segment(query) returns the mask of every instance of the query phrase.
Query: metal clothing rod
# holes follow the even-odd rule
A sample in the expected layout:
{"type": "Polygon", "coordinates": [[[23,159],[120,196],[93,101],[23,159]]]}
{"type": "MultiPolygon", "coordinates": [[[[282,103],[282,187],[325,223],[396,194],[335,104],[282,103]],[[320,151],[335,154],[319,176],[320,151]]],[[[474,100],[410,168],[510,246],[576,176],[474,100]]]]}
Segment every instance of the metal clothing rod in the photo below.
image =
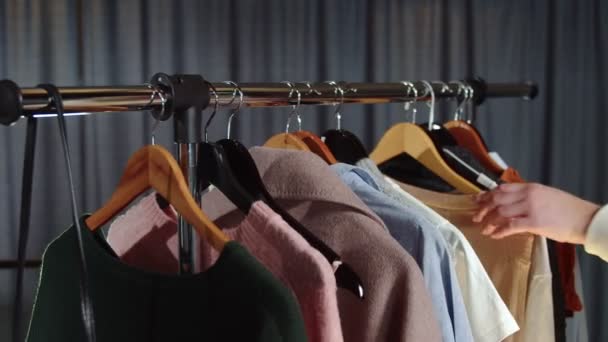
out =
{"type": "MultiPolygon", "coordinates": [[[[164,101],[171,101],[171,95],[147,85],[135,86],[103,87],[65,87],[59,88],[64,100],[65,113],[85,115],[92,113],[105,112],[135,111],[151,109],[160,110],[164,101]]],[[[418,94],[417,99],[404,83],[349,83],[341,82],[336,84],[324,83],[293,83],[294,87],[301,94],[301,105],[334,105],[341,102],[346,103],[372,104],[413,101],[426,101],[430,99],[428,89],[420,82],[413,82],[418,94]]],[[[297,96],[287,83],[242,83],[238,85],[243,93],[243,106],[254,107],[287,106],[297,103],[297,96]]],[[[534,98],[538,92],[537,86],[532,82],[522,83],[488,83],[475,81],[466,83],[474,88],[473,98],[479,103],[490,97],[512,97],[528,99],[534,98]]],[[[21,88],[24,115],[33,114],[38,117],[54,116],[47,93],[42,88],[21,88]]],[[[235,101],[235,87],[225,82],[211,83],[217,92],[219,105],[223,107],[236,107],[240,101],[235,101]]],[[[449,83],[431,82],[436,99],[455,98],[462,95],[462,86],[455,82],[449,83]]],[[[215,95],[209,97],[214,101],[215,95]]]]}
{"type": "MultiPolygon", "coordinates": [[[[15,269],[19,267],[19,262],[16,260],[0,260],[0,269],[15,269]]],[[[28,268],[37,268],[41,266],[41,260],[26,260],[25,263],[25,267],[28,268]]]]}

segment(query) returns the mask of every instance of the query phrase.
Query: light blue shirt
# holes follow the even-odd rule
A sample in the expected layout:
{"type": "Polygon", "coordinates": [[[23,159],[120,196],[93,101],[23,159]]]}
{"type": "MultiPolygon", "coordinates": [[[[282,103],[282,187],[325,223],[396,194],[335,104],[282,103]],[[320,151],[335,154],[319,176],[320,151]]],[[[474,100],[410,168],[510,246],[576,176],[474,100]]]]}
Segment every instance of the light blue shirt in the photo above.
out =
{"type": "Polygon", "coordinates": [[[404,206],[392,198],[382,193],[378,184],[368,172],[358,167],[346,164],[339,163],[330,166],[364,203],[383,220],[390,233],[417,262],[424,276],[426,287],[430,292],[434,309],[440,324],[443,340],[456,342],[473,341],[473,337],[466,310],[446,241],[429,220],[412,209],[404,206]]]}

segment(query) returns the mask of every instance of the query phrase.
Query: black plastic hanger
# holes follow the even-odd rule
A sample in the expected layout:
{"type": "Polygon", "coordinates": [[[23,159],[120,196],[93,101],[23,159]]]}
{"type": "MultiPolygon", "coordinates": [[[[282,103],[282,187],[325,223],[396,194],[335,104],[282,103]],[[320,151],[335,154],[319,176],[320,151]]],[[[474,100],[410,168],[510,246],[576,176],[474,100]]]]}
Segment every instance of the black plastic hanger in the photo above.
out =
{"type": "Polygon", "coordinates": [[[362,143],[354,134],[346,130],[338,129],[332,129],[327,131],[322,135],[322,139],[339,162],[345,163],[353,165],[362,159],[367,158],[369,155],[362,143]]]}
{"type": "Polygon", "coordinates": [[[244,213],[248,213],[252,205],[259,198],[254,198],[251,194],[243,188],[230,164],[222,146],[215,143],[204,142],[199,145],[198,174],[198,178],[201,189],[206,189],[211,184],[215,186],[219,190],[244,213]]]}
{"type": "Polygon", "coordinates": [[[346,130],[340,129],[341,117],[340,110],[344,101],[344,96],[345,90],[335,82],[332,81],[328,83],[335,86],[335,93],[336,95],[340,94],[341,101],[337,106],[334,113],[337,123],[337,129],[332,129],[328,130],[322,135],[322,139],[329,148],[339,162],[345,163],[353,165],[362,159],[369,157],[369,154],[363,144],[356,135],[346,130]]]}
{"type": "Polygon", "coordinates": [[[248,213],[253,203],[260,198],[254,196],[243,188],[242,184],[235,175],[235,171],[231,166],[227,159],[226,153],[221,145],[214,143],[208,142],[207,133],[208,128],[216,113],[218,108],[218,96],[213,87],[216,99],[214,110],[208,119],[204,129],[205,141],[199,144],[198,155],[198,170],[197,170],[200,189],[205,189],[211,184],[215,186],[219,190],[244,213],[248,213]]]}
{"type": "Polygon", "coordinates": [[[429,130],[429,123],[423,123],[418,125],[425,130],[436,146],[440,151],[442,147],[449,146],[457,146],[458,143],[449,131],[442,125],[436,123],[432,123],[429,130]]]}

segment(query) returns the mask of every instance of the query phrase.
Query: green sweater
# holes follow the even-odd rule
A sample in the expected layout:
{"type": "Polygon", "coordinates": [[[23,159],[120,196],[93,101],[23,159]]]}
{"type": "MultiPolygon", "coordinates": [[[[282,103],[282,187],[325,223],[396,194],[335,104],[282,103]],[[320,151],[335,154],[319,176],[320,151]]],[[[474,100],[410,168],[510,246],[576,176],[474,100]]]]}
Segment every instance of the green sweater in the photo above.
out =
{"type": "MultiPolygon", "coordinates": [[[[305,328],[298,305],[289,290],[283,286],[238,243],[228,242],[217,262],[207,271],[199,274],[178,276],[149,273],[126,265],[118,259],[104,239],[83,227],[83,239],[89,272],[90,288],[96,322],[97,342],[206,341],[287,341],[291,342],[306,341],[305,328]]],[[[37,295],[27,338],[27,342],[81,342],[86,341],[80,313],[78,251],[75,227],[71,227],[49,245],[45,251],[37,295]]],[[[81,226],[86,227],[82,219],[81,226]]]]}

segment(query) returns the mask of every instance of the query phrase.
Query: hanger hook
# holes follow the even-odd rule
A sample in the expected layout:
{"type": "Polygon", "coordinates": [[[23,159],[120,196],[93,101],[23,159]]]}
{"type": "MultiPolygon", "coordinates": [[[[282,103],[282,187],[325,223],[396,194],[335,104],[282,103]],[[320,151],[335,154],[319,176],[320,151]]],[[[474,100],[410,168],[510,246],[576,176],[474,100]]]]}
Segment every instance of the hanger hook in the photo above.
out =
{"type": "Polygon", "coordinates": [[[417,110],[415,106],[416,103],[418,99],[418,91],[414,84],[411,82],[407,81],[403,81],[400,83],[407,87],[407,90],[406,97],[410,95],[410,93],[414,93],[414,98],[413,100],[405,101],[403,109],[404,109],[405,113],[407,113],[411,108],[412,116],[412,123],[416,124],[416,116],[417,110]]]}
{"type": "Polygon", "coordinates": [[[334,86],[334,93],[337,99],[338,93],[340,96],[340,102],[337,104],[335,104],[334,116],[336,120],[336,129],[339,130],[341,129],[341,109],[344,102],[344,97],[345,91],[337,82],[333,81],[326,82],[330,85],[334,86]]]}
{"type": "Polygon", "coordinates": [[[151,130],[151,144],[155,146],[155,133],[157,128],[160,123],[160,118],[164,116],[166,106],[166,99],[161,91],[157,87],[150,84],[151,83],[146,83],[147,87],[152,90],[152,92],[149,103],[142,108],[148,108],[154,101],[157,95],[161,101],[161,110],[160,115],[156,116],[154,123],[151,130]]]}
{"type": "Polygon", "coordinates": [[[311,95],[313,94],[318,95],[322,95],[322,93],[316,89],[315,89],[311,86],[311,82],[309,81],[304,81],[301,83],[303,83],[307,86],[308,90],[307,95],[311,95]]]}
{"type": "Polygon", "coordinates": [[[463,116],[464,109],[466,105],[469,98],[469,88],[461,81],[452,81],[451,83],[457,84],[458,86],[457,98],[458,104],[456,109],[454,113],[454,120],[460,120],[463,116]]]}
{"type": "MultiPolygon", "coordinates": [[[[466,87],[468,90],[468,95],[467,102],[474,104],[475,89],[474,88],[471,84],[467,83],[465,83],[466,87]]],[[[473,124],[473,111],[468,109],[467,113],[467,117],[466,122],[471,125],[473,124]]]]}
{"type": "Polygon", "coordinates": [[[287,119],[285,134],[288,134],[293,116],[296,116],[297,121],[298,125],[298,129],[301,130],[302,124],[301,117],[298,110],[301,104],[301,92],[297,89],[295,87],[293,83],[288,81],[281,82],[284,83],[290,87],[289,98],[290,100],[294,91],[297,97],[297,101],[295,105],[292,105],[292,110],[288,117],[288,121],[287,119]]]}
{"type": "MultiPolygon", "coordinates": [[[[239,85],[235,82],[231,81],[226,81],[225,83],[229,84],[234,86],[235,92],[235,96],[238,91],[240,100],[238,105],[230,114],[228,119],[227,128],[227,139],[230,139],[231,133],[231,127],[232,121],[233,119],[240,110],[241,106],[242,106],[243,102],[244,95],[242,90],[239,85]]],[[[234,97],[233,100],[234,102],[234,97]]]]}
{"type": "Polygon", "coordinates": [[[204,141],[208,143],[208,128],[211,122],[215,116],[217,112],[219,105],[219,96],[215,87],[211,82],[206,81],[210,88],[213,94],[214,98],[214,106],[213,111],[206,123],[204,129],[204,141]]]}
{"type": "Polygon", "coordinates": [[[425,80],[421,81],[421,83],[425,86],[426,90],[426,94],[430,94],[431,100],[429,106],[429,115],[428,130],[432,130],[434,120],[435,98],[435,93],[433,87],[431,83],[425,80]]]}

